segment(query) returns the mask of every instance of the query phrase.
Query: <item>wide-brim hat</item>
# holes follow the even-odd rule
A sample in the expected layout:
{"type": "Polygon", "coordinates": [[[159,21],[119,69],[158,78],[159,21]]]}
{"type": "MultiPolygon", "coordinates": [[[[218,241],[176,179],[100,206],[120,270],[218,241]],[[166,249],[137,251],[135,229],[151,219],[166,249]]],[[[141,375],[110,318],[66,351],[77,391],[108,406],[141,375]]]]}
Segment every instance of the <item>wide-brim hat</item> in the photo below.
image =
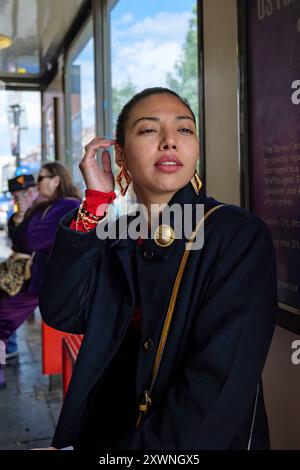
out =
{"type": "Polygon", "coordinates": [[[36,185],[34,178],[32,174],[23,174],[25,175],[20,175],[14,178],[8,180],[8,188],[10,192],[13,192],[28,189],[26,188],[32,187],[36,185]]]}

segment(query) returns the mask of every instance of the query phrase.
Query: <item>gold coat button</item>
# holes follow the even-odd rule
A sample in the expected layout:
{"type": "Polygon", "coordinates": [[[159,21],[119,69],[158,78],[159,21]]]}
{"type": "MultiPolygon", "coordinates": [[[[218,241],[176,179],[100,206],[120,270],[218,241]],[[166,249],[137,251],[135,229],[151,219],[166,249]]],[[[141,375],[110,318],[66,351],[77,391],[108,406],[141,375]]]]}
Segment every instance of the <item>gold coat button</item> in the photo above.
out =
{"type": "Polygon", "coordinates": [[[175,238],[175,234],[173,228],[168,225],[164,224],[157,227],[154,234],[154,240],[157,245],[161,247],[165,247],[169,246],[174,242],[175,238]]]}

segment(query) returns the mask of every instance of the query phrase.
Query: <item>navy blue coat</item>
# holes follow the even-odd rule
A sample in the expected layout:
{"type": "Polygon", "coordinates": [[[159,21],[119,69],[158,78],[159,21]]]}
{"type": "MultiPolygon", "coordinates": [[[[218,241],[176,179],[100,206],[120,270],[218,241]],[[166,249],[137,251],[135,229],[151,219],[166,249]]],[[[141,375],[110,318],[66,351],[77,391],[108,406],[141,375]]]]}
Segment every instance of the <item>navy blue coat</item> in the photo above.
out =
{"type": "MultiPolygon", "coordinates": [[[[132,239],[100,240],[94,231],[87,233],[76,232],[67,228],[76,210],[61,220],[54,247],[46,267],[40,297],[40,306],[43,320],[52,327],[71,333],[84,333],[84,339],[52,443],[56,448],[72,445],[76,448],[157,449],[247,449],[251,434],[251,448],[260,449],[269,447],[268,430],[262,392],[261,375],[272,337],[277,309],[276,286],[276,266],[272,240],[267,225],[251,213],[233,205],[226,205],[212,214],[205,224],[205,237],[203,249],[191,252],[182,281],[166,346],[152,397],[154,403],[139,429],[135,428],[138,406],[145,389],[149,388],[153,364],[168,304],[186,241],[178,239],[168,247],[160,247],[151,239],[147,239],[141,247],[132,239]],[[140,301],[142,309],[142,330],[140,337],[132,327],[131,320],[135,307],[140,301]]],[[[220,202],[206,197],[202,189],[198,196],[189,183],[174,195],[169,204],[180,203],[205,204],[205,212],[220,202]]]]}

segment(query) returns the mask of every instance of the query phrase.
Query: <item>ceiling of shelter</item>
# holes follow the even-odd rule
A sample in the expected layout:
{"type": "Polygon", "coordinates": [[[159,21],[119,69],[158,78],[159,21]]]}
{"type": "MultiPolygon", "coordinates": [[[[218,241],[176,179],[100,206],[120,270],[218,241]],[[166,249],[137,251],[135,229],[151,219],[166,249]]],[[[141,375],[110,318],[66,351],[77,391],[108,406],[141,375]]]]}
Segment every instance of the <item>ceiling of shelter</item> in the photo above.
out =
{"type": "Polygon", "coordinates": [[[72,23],[86,0],[0,0],[0,76],[9,75],[13,77],[20,76],[27,76],[28,74],[41,75],[47,70],[47,63],[67,33],[72,23]],[[5,46],[9,47],[1,48],[5,46]]]}

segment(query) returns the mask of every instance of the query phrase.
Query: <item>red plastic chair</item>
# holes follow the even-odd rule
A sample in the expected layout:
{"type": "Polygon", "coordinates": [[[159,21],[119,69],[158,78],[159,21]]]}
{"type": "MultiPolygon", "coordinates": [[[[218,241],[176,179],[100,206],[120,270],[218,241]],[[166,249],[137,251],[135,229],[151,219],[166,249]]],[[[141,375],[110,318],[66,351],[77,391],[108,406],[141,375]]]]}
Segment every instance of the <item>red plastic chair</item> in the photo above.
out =
{"type": "Polygon", "coordinates": [[[65,397],[74,368],[78,353],[80,349],[83,338],[83,335],[73,335],[69,334],[69,335],[62,337],[62,361],[63,383],[63,397],[65,397]]]}

